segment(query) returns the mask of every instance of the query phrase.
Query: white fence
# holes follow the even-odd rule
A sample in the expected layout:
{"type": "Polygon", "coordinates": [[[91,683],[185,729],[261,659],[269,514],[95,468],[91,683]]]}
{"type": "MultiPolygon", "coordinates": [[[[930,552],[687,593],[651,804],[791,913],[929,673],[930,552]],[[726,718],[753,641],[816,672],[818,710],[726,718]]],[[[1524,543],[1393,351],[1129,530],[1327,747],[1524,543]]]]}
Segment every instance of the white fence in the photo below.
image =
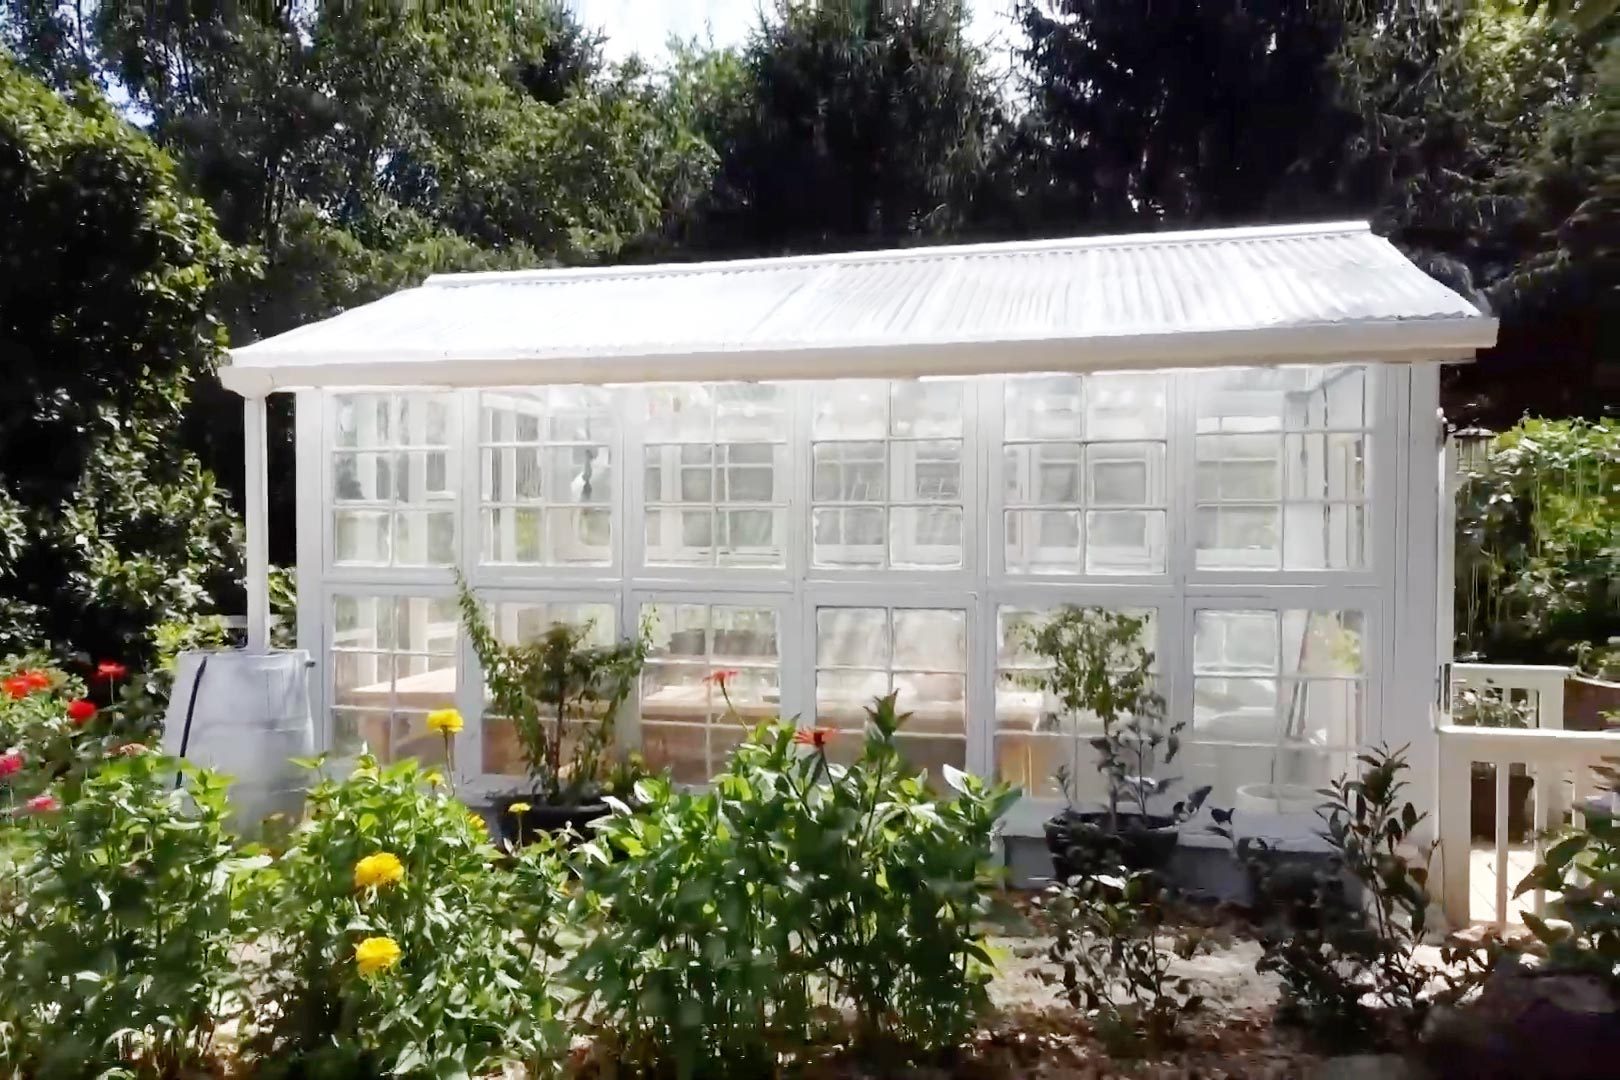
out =
{"type": "Polygon", "coordinates": [[[1564,725],[1564,697],[1566,680],[1573,673],[1570,668],[1559,666],[1469,663],[1454,663],[1451,668],[1451,687],[1453,696],[1460,690],[1471,689],[1483,694],[1529,705],[1536,716],[1536,727],[1544,729],[1562,729],[1564,725]]]}
{"type": "MultiPolygon", "coordinates": [[[[1439,835],[1444,877],[1443,904],[1448,923],[1457,928],[1481,920],[1477,877],[1488,871],[1494,875],[1494,895],[1487,893],[1489,916],[1482,919],[1501,927],[1519,919],[1509,903],[1513,889],[1543,853],[1545,833],[1564,824],[1568,816],[1580,816],[1586,803],[1597,791],[1593,767],[1601,763],[1620,764],[1620,732],[1589,733],[1550,729],[1511,729],[1442,724],[1439,728],[1439,835]],[[1494,766],[1494,824],[1491,847],[1476,851],[1473,845],[1472,808],[1476,762],[1494,766]],[[1517,765],[1532,779],[1533,812],[1523,844],[1510,844],[1510,785],[1517,765]]],[[[1537,890],[1524,908],[1541,915],[1547,898],[1537,890]]]]}

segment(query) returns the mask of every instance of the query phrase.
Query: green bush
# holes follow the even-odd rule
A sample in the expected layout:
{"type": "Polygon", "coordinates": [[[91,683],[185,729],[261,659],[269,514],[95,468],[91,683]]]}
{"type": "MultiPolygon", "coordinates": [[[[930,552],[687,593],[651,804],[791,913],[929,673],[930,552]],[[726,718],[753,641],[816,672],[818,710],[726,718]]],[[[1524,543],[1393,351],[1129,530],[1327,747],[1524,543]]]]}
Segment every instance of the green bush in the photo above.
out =
{"type": "Polygon", "coordinates": [[[103,762],[70,797],[43,791],[24,809],[15,848],[14,882],[0,900],[0,1063],[29,1077],[91,1077],[127,1068],[146,1074],[172,1076],[203,1067],[219,1026],[239,1011],[244,988],[231,952],[243,929],[236,898],[245,874],[263,861],[237,857],[225,831],[225,780],[141,750],[103,762]],[[183,769],[185,790],[174,787],[175,768],[183,769]]]}
{"type": "Polygon", "coordinates": [[[619,805],[593,842],[581,846],[582,914],[594,935],[570,967],[574,981],[595,997],[603,1033],[622,1062],[650,1073],[711,1077],[768,1075],[776,1061],[815,1038],[818,1021],[835,1022],[846,1005],[855,1013],[861,1040],[922,1054],[948,1049],[962,1040],[987,1002],[988,962],[978,926],[989,905],[988,863],[995,822],[1016,794],[952,771],[953,798],[937,798],[902,762],[893,738],[900,723],[892,695],[874,707],[863,752],[847,769],[827,761],[824,731],[796,732],[790,724],[763,725],[752,733],[708,792],[680,792],[664,779],[637,784],[638,812],[619,805]]]}
{"type": "Polygon", "coordinates": [[[1620,637],[1620,422],[1528,419],[1494,438],[1483,455],[1466,469],[1458,496],[1456,586],[1457,652],[1499,661],[1566,663],[1605,651],[1611,638],[1620,637]]]}
{"type": "Polygon", "coordinates": [[[463,805],[449,797],[440,778],[410,762],[384,767],[366,757],[344,782],[322,781],[308,796],[306,819],[266,875],[252,905],[255,924],[264,935],[253,976],[258,986],[247,1047],[263,1073],[335,1078],[372,1075],[466,1076],[516,1061],[542,1072],[554,1058],[563,1036],[537,953],[563,893],[555,852],[524,853],[517,872],[505,871],[481,827],[463,805]],[[530,932],[527,942],[508,932],[514,924],[530,932]]]}
{"type": "MultiPolygon", "coordinates": [[[[1591,972],[1602,976],[1620,989],[1620,822],[1614,814],[1589,806],[1581,826],[1568,828],[1547,850],[1541,862],[1516,886],[1515,897],[1539,888],[1549,893],[1545,920],[1525,911],[1524,923],[1548,950],[1550,963],[1559,969],[1591,972]]],[[[1610,766],[1601,770],[1613,791],[1620,774],[1610,766]]]]}

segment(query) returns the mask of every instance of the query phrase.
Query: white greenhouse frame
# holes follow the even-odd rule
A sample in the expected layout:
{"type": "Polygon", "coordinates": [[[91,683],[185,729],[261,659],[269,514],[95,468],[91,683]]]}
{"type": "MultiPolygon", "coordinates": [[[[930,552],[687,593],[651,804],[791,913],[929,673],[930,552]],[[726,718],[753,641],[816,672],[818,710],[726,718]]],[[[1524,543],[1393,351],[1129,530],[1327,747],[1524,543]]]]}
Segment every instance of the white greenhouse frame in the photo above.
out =
{"type": "MultiPolygon", "coordinates": [[[[823,606],[961,609],[967,619],[965,765],[983,775],[995,771],[998,617],[1003,606],[1074,604],[1158,609],[1158,663],[1171,716],[1193,715],[1193,612],[1201,608],[1358,610],[1364,613],[1365,724],[1359,742],[1410,743],[1419,791],[1430,788],[1435,761],[1430,713],[1449,643],[1441,639],[1440,459],[1439,366],[1494,340],[1495,324],[1420,274],[1431,291],[1457,301],[1443,315],[1369,310],[1365,317],[1331,322],[1312,309],[1279,324],[1276,310],[1294,291],[1289,284],[1235,282],[1248,296],[1266,288],[1267,315],[1217,333],[1122,333],[1110,339],[1051,331],[1033,348],[1026,335],[993,328],[942,343],[917,332],[905,340],[828,344],[813,350],[826,379],[959,377],[964,399],[961,438],[962,566],[958,569],[819,569],[811,556],[812,396],[803,342],[645,349],[634,373],[626,358],[585,350],[519,362],[486,344],[468,357],[412,352],[414,339],[321,342],[320,331],[393,299],[237,352],[222,378],[247,399],[250,648],[265,648],[264,396],[271,389],[296,391],[298,640],[316,661],[311,703],[322,745],[332,740],[334,597],[345,594],[447,598],[455,595],[452,568],[340,565],[333,553],[333,419],[337,394],[430,390],[451,401],[449,439],[456,470],[454,563],[486,602],[606,602],[614,606],[618,630],[636,626],[647,601],[748,604],[777,611],[780,714],[810,722],[815,712],[817,608],[823,606]],[[1366,565],[1352,570],[1200,569],[1195,563],[1195,385],[1201,369],[1277,365],[1365,365],[1369,451],[1366,565]],[[1162,574],[1008,573],[1004,549],[1003,421],[1006,382],[1016,372],[1102,373],[1164,371],[1168,389],[1163,485],[1167,521],[1162,574]],[[785,548],[782,568],[645,565],[644,418],[648,383],[782,381],[788,407],[785,452],[785,548]],[[611,566],[483,564],[479,395],[486,390],[591,381],[609,384],[616,406],[612,433],[611,566]],[[601,379],[580,378],[595,363],[601,379]]],[[[454,752],[463,792],[486,797],[514,787],[521,778],[484,772],[480,728],[482,689],[469,643],[458,633],[455,705],[469,719],[454,752]]],[[[1083,259],[1134,241],[1151,255],[1172,256],[1176,243],[1243,246],[1257,240],[1350,236],[1383,245],[1358,224],[1061,242],[1083,259]]],[[[902,258],[916,264],[986,254],[1052,253],[1055,242],[912,251],[902,258]]],[[[788,271],[855,266],[896,253],[718,265],[788,271]]],[[[1011,835],[1035,835],[1058,802],[1026,797],[1006,820],[1011,835]]],[[[589,290],[602,274],[559,271],[495,276],[506,289],[532,280],[589,290]]],[[[714,268],[641,268],[656,281],[712,273],[714,268]]],[[[619,725],[624,742],[638,740],[635,709],[619,725]]],[[[592,332],[611,343],[616,327],[602,324],[592,332]]],[[[1390,267],[1413,269],[1389,249],[1390,267]]],[[[1297,273],[1319,269],[1307,258],[1297,273]]]]}

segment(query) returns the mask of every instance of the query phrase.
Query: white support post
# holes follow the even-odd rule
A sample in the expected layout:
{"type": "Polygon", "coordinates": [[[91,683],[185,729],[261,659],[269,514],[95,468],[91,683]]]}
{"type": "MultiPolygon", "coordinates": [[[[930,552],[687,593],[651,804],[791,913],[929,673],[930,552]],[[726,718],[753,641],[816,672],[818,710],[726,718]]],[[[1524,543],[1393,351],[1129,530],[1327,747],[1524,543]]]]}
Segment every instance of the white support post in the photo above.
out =
{"type": "Polygon", "coordinates": [[[268,519],[267,398],[260,395],[244,397],[244,448],[246,543],[247,649],[249,653],[264,653],[269,650],[268,519]]]}

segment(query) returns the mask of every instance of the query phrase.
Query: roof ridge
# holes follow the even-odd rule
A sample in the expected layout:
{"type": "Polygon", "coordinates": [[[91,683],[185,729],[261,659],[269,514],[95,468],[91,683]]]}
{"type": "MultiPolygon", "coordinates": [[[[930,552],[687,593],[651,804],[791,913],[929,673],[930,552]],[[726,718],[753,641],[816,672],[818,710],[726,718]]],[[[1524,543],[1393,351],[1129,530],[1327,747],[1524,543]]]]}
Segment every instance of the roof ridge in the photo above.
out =
{"type": "Polygon", "coordinates": [[[881,265],[905,262],[1048,254],[1119,248],[1153,247],[1176,244],[1189,245],[1231,244],[1260,240],[1370,233],[1367,221],[1338,221],[1210,229],[1066,237],[797,255],[590,267],[572,267],[437,274],[427,277],[424,287],[453,288],[490,283],[560,284],[591,280],[698,276],[719,273],[742,273],[835,266],[881,265]]]}

